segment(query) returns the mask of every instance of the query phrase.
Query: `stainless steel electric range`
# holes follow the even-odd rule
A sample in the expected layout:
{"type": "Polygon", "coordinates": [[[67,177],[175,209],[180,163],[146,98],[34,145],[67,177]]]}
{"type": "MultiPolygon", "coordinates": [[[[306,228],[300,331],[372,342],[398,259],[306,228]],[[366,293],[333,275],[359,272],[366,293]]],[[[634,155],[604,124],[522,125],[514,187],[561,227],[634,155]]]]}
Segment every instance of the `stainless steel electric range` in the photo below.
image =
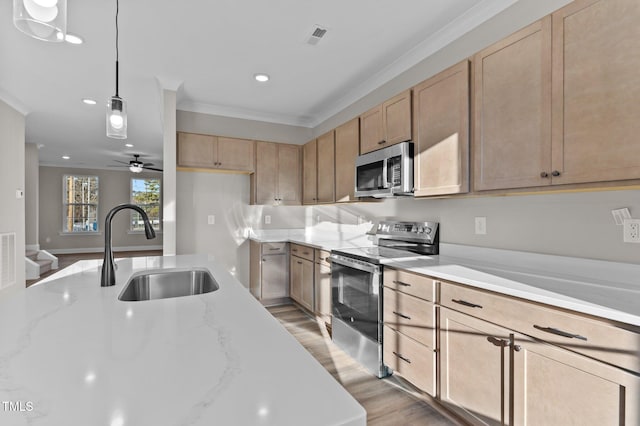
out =
{"type": "Polygon", "coordinates": [[[330,257],[332,265],[331,278],[332,304],[332,338],[335,343],[378,377],[389,376],[389,370],[384,364],[382,353],[383,307],[382,292],[384,265],[393,260],[409,260],[431,255],[437,255],[439,251],[438,222],[411,222],[381,221],[373,230],[377,246],[367,247],[333,250],[330,257]]]}

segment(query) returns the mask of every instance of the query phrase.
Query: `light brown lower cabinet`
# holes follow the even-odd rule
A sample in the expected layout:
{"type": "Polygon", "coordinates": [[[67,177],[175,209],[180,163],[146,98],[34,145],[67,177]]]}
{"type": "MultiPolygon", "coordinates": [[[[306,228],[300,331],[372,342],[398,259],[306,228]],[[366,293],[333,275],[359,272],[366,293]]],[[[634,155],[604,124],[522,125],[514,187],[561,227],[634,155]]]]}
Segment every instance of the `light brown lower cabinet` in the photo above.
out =
{"type": "Polygon", "coordinates": [[[323,250],[315,249],[315,299],[314,303],[315,307],[314,311],[317,317],[321,318],[326,324],[331,324],[331,311],[332,307],[331,292],[331,266],[329,262],[329,258],[330,252],[323,250]]]}
{"type": "Polygon", "coordinates": [[[293,255],[290,258],[290,297],[302,306],[311,312],[314,310],[314,261],[293,255]]]}
{"type": "Polygon", "coordinates": [[[441,402],[473,425],[578,425],[582,426],[627,425],[640,425],[640,378],[636,375],[576,353],[525,336],[503,327],[445,308],[440,308],[441,370],[441,402]]]}

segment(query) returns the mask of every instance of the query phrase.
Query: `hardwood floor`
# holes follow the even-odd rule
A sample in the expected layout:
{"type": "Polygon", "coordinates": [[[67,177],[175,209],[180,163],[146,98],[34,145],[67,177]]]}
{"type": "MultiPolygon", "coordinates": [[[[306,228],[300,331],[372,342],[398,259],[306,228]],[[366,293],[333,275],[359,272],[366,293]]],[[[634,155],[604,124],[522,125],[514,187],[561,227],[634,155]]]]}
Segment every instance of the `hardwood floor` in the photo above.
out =
{"type": "Polygon", "coordinates": [[[324,366],[367,411],[367,425],[385,426],[408,425],[427,425],[431,426],[460,425],[454,420],[444,415],[442,411],[429,404],[429,397],[421,394],[401,379],[393,376],[383,379],[379,379],[369,373],[355,361],[334,345],[325,327],[311,318],[294,304],[267,308],[302,345],[324,366]]]}
{"type": "MultiPolygon", "coordinates": [[[[104,255],[103,251],[93,253],[63,254],[55,255],[58,259],[58,269],[50,271],[41,275],[39,279],[26,281],[26,287],[36,283],[44,278],[65,268],[80,260],[95,259],[102,259],[104,255]]],[[[138,257],[143,256],[162,256],[162,250],[150,250],[146,251],[138,251],[114,252],[114,258],[138,257]]]]}

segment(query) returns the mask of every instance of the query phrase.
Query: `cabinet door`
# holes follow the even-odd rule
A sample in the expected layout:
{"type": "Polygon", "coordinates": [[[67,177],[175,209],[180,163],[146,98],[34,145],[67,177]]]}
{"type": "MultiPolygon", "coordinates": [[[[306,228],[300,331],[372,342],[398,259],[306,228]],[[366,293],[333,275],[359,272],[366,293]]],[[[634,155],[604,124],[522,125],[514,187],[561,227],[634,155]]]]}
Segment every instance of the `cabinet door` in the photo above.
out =
{"type": "Polygon", "coordinates": [[[356,118],[335,129],[335,198],[336,202],[345,202],[357,200],[354,194],[355,190],[355,161],[359,152],[359,119],[356,118]]]}
{"type": "Polygon", "coordinates": [[[509,348],[500,346],[500,342],[509,342],[510,336],[508,330],[464,314],[441,308],[440,312],[441,376],[441,402],[473,424],[484,425],[500,425],[507,422],[508,381],[509,348]]]}
{"type": "Polygon", "coordinates": [[[551,18],[546,17],[484,50],[474,56],[474,189],[481,190],[549,185],[551,174],[551,18]]]}
{"type": "Polygon", "coordinates": [[[300,153],[300,147],[296,145],[284,144],[278,144],[278,168],[277,179],[278,197],[279,203],[289,205],[299,205],[301,201],[301,197],[300,172],[301,168],[300,153]]]}
{"type": "Polygon", "coordinates": [[[315,311],[316,315],[323,317],[328,321],[330,321],[331,315],[331,267],[322,263],[316,263],[315,266],[315,311]]]}
{"type": "Polygon", "coordinates": [[[250,291],[253,296],[260,301],[261,295],[261,244],[255,241],[251,240],[250,243],[250,291]]]}
{"type": "Polygon", "coordinates": [[[254,141],[250,140],[221,137],[218,138],[217,167],[222,169],[229,170],[246,171],[250,172],[254,170],[254,141]]]}
{"type": "Polygon", "coordinates": [[[640,133],[640,72],[640,24],[640,8],[637,0],[582,0],[575,1],[553,14],[553,146],[552,168],[554,184],[604,181],[640,178],[640,143],[637,138],[640,133]]]}
{"type": "Polygon", "coordinates": [[[382,113],[382,105],[380,105],[366,112],[360,116],[360,154],[362,154],[376,150],[384,146],[385,142],[384,135],[382,113]]]}
{"type": "Polygon", "coordinates": [[[216,167],[217,160],[216,157],[216,151],[217,137],[209,135],[186,133],[179,132],[177,141],[178,147],[177,158],[178,166],[195,167],[202,167],[211,168],[216,167]]]}
{"type": "Polygon", "coordinates": [[[514,425],[562,425],[603,426],[636,425],[640,424],[640,377],[572,352],[521,336],[516,335],[514,358],[514,425]]]}
{"type": "Polygon", "coordinates": [[[289,296],[289,289],[288,270],[289,266],[287,256],[286,254],[280,254],[276,255],[262,255],[262,279],[261,283],[262,287],[262,299],[284,298],[289,296]]]}
{"type": "Polygon", "coordinates": [[[317,175],[317,203],[335,203],[335,154],[334,131],[331,131],[317,138],[317,167],[316,171],[317,175]]]}
{"type": "Polygon", "coordinates": [[[276,143],[260,142],[256,142],[256,163],[255,172],[253,178],[254,186],[253,190],[255,195],[255,204],[274,204],[277,198],[278,172],[278,147],[276,143]]]}
{"type": "Polygon", "coordinates": [[[308,309],[310,312],[314,312],[314,294],[315,290],[314,281],[315,270],[314,266],[314,262],[303,258],[301,268],[302,272],[301,289],[301,297],[299,301],[301,305],[308,309]]]}
{"type": "Polygon", "coordinates": [[[303,146],[303,204],[317,204],[317,141],[314,139],[303,146]]]}
{"type": "Polygon", "coordinates": [[[415,196],[443,195],[468,192],[469,188],[469,61],[465,61],[446,70],[413,88],[413,117],[415,153],[414,170],[415,196]]]}
{"type": "Polygon", "coordinates": [[[302,291],[303,269],[303,263],[304,259],[299,258],[295,256],[290,256],[290,297],[299,303],[302,303],[302,291]]]}
{"type": "Polygon", "coordinates": [[[384,135],[385,144],[382,146],[387,146],[410,140],[412,139],[411,110],[411,90],[408,90],[383,103],[382,112],[384,135]]]}

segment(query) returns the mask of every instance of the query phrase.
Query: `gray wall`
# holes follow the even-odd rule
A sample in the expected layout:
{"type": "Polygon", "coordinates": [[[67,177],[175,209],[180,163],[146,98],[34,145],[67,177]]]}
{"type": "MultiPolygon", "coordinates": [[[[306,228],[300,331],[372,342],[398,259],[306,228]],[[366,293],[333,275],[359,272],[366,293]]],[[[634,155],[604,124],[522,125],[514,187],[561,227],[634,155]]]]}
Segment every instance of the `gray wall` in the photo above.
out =
{"type": "MultiPolygon", "coordinates": [[[[40,190],[40,219],[39,223],[40,245],[42,249],[57,253],[99,252],[104,251],[104,234],[94,235],[61,235],[62,225],[63,175],[71,174],[99,176],[99,210],[98,214],[99,230],[103,230],[105,218],[110,209],[119,204],[130,202],[130,178],[135,177],[143,177],[162,178],[162,174],[154,173],[142,173],[134,175],[127,170],[123,171],[71,168],[50,167],[42,166],[40,170],[39,186],[40,190]]],[[[130,215],[129,211],[122,211],[115,216],[112,223],[112,239],[114,250],[162,249],[162,233],[158,233],[155,239],[147,240],[143,234],[128,234],[130,215]]]]}
{"type": "MultiPolygon", "coordinates": [[[[24,262],[25,244],[25,199],[16,197],[16,190],[24,191],[25,185],[25,117],[19,112],[0,99],[0,234],[7,233],[15,233],[15,253],[13,254],[15,270],[15,285],[2,287],[0,282],[0,294],[3,295],[17,291],[22,291],[25,287],[25,266],[24,262]]],[[[9,253],[3,253],[3,260],[7,260],[9,253]]]]}
{"type": "Polygon", "coordinates": [[[25,215],[26,243],[27,249],[35,250],[39,250],[39,155],[37,145],[32,143],[25,144],[25,215]]]}

